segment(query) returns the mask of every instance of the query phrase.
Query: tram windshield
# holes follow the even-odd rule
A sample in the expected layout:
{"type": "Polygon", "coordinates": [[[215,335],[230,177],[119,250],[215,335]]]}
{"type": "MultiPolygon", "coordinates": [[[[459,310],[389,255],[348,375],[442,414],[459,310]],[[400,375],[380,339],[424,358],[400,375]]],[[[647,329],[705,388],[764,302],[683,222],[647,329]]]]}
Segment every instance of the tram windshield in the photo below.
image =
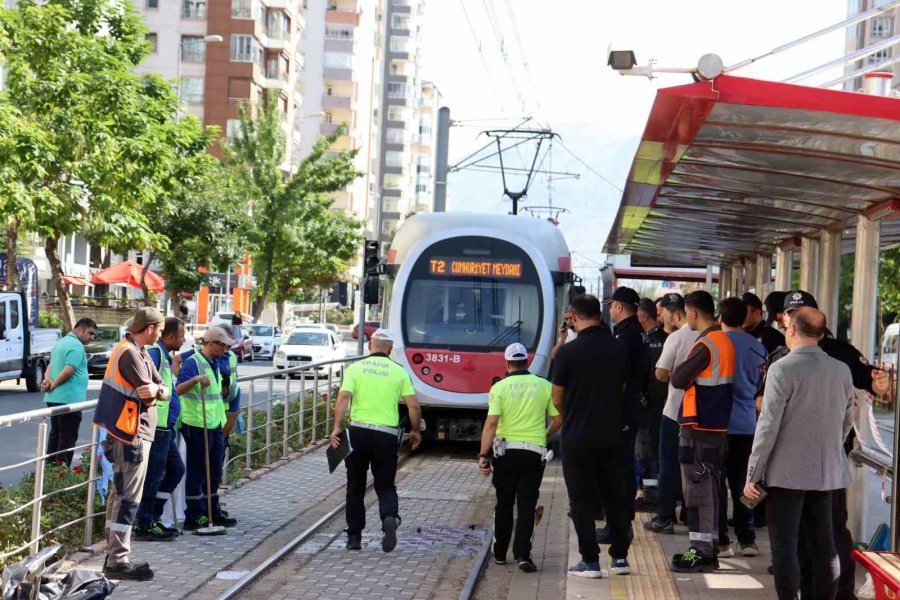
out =
{"type": "Polygon", "coordinates": [[[501,351],[512,342],[520,342],[532,351],[536,348],[541,325],[542,303],[540,283],[531,260],[521,249],[506,242],[484,238],[461,238],[437,243],[421,256],[412,270],[404,301],[403,330],[407,347],[435,348],[463,351],[501,351]]]}

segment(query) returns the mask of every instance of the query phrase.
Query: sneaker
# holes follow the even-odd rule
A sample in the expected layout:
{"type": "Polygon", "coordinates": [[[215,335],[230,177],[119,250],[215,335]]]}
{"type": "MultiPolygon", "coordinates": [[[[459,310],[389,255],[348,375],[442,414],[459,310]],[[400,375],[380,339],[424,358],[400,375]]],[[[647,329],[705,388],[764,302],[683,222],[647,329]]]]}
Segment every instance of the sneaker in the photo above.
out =
{"type": "MultiPolygon", "coordinates": [[[[605,527],[596,529],[596,536],[598,544],[605,544],[607,545],[612,544],[612,537],[608,527],[605,527]]],[[[627,534],[629,540],[633,542],[634,536],[633,527],[631,523],[628,523],[627,534]]]]}
{"type": "Polygon", "coordinates": [[[716,557],[712,556],[705,556],[701,554],[693,548],[687,552],[673,556],[671,563],[671,569],[673,572],[686,573],[692,573],[713,572],[718,566],[718,561],[716,557]]]}
{"type": "Polygon", "coordinates": [[[627,575],[631,573],[630,567],[626,559],[622,558],[612,559],[612,564],[611,569],[615,574],[620,575],[627,575]]]}
{"type": "Polygon", "coordinates": [[[748,544],[740,544],[741,551],[741,555],[745,557],[754,557],[759,555],[759,549],[756,543],[750,543],[748,544]]]}
{"type": "Polygon", "coordinates": [[[227,528],[236,526],[238,522],[237,519],[229,517],[225,513],[218,515],[214,515],[213,520],[213,525],[222,526],[227,528]]]}
{"type": "Polygon", "coordinates": [[[655,518],[649,522],[644,523],[643,527],[647,531],[660,534],[675,534],[674,522],[666,521],[661,521],[655,518]]]}
{"type": "Polygon", "coordinates": [[[103,569],[103,574],[110,579],[124,580],[145,581],[153,579],[154,574],[147,564],[136,564],[129,562],[125,562],[110,566],[106,564],[103,569]]]}
{"type": "Polygon", "coordinates": [[[576,565],[568,569],[568,574],[572,576],[595,579],[599,579],[603,577],[602,571],[598,562],[588,563],[582,560],[576,565]]]}
{"type": "Polygon", "coordinates": [[[211,524],[206,516],[202,516],[197,519],[186,519],[183,525],[184,530],[193,531],[202,528],[208,527],[211,524]]]}
{"type": "Polygon", "coordinates": [[[526,558],[517,560],[517,565],[518,569],[524,572],[528,573],[532,573],[537,571],[537,567],[533,562],[531,558],[526,558]]]}
{"type": "Polygon", "coordinates": [[[735,556],[734,551],[730,544],[718,544],[717,558],[729,558],[735,556]]]}
{"type": "Polygon", "coordinates": [[[346,545],[347,550],[351,550],[356,551],[361,550],[361,534],[348,534],[348,537],[346,545]]]}
{"type": "Polygon", "coordinates": [[[166,530],[159,521],[155,521],[145,528],[135,527],[133,533],[135,540],[142,541],[173,541],[178,534],[166,530]]]}
{"type": "Polygon", "coordinates": [[[658,506],[658,502],[654,498],[647,496],[641,496],[634,501],[634,510],[637,512],[643,512],[656,513],[658,506]]]}
{"type": "Polygon", "coordinates": [[[507,564],[506,556],[505,552],[501,553],[497,551],[496,543],[492,544],[490,549],[491,555],[496,565],[503,565],[507,564]]]}
{"type": "Polygon", "coordinates": [[[161,521],[158,521],[163,530],[172,533],[176,535],[181,535],[183,532],[180,528],[176,527],[168,527],[164,525],[163,525],[161,521]]]}
{"type": "Polygon", "coordinates": [[[387,553],[388,553],[394,550],[397,544],[397,540],[396,533],[398,525],[396,517],[388,516],[383,519],[383,529],[384,535],[382,541],[382,550],[387,553]]]}

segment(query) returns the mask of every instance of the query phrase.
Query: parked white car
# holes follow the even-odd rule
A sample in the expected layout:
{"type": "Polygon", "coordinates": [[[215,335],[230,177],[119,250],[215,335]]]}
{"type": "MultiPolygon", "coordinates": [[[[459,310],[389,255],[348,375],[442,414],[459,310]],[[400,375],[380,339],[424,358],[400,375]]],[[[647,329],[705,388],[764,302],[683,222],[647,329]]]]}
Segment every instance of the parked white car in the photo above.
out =
{"type": "MultiPolygon", "coordinates": [[[[301,366],[314,362],[340,360],[346,358],[346,351],[340,337],[328,329],[316,327],[304,327],[293,330],[286,335],[274,358],[273,365],[278,369],[283,369],[301,366]]],[[[329,372],[338,377],[342,371],[342,364],[337,363],[330,365],[325,365],[317,369],[318,375],[327,377],[329,372]]],[[[311,371],[306,374],[312,375],[311,371]]]]}
{"type": "MultiPolygon", "coordinates": [[[[208,324],[211,326],[222,324],[232,325],[233,312],[218,312],[213,315],[208,324]]],[[[248,315],[242,314],[241,319],[244,327],[250,326],[253,322],[253,318],[248,315]]]]}
{"type": "Polygon", "coordinates": [[[284,338],[284,334],[280,328],[272,324],[254,324],[245,327],[253,341],[253,350],[255,358],[264,359],[273,359],[275,354],[282,343],[284,338]]]}

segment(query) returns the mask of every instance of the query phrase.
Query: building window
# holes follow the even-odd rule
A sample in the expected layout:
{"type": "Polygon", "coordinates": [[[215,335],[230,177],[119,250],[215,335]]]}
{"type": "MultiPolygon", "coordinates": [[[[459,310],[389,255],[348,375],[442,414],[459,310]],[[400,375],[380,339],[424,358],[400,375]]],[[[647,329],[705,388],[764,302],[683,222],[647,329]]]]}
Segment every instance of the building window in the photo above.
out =
{"type": "Polygon", "coordinates": [[[397,13],[392,14],[391,24],[392,28],[400,30],[410,30],[410,23],[411,19],[409,14],[397,13]]]}
{"type": "Polygon", "coordinates": [[[411,86],[405,83],[395,82],[388,82],[387,86],[388,98],[409,98],[412,94],[411,86]]]}
{"type": "Polygon", "coordinates": [[[383,177],[383,187],[386,189],[399,189],[402,187],[403,179],[402,175],[392,174],[385,174],[383,177]]]}
{"type": "Polygon", "coordinates": [[[285,40],[289,38],[290,32],[290,21],[284,12],[280,11],[269,11],[267,14],[267,34],[269,38],[276,40],[285,40]]]}
{"type": "Polygon", "coordinates": [[[386,128],[386,142],[393,144],[403,144],[405,140],[404,139],[404,130],[396,128],[386,128]]]}
{"type": "Polygon", "coordinates": [[[325,123],[332,124],[333,122],[333,114],[329,112],[325,112],[325,113],[323,118],[325,123]]]}
{"type": "Polygon", "coordinates": [[[386,151],[385,156],[385,165],[388,167],[402,167],[404,163],[404,153],[399,151],[386,151]]]}
{"type": "Polygon", "coordinates": [[[877,51],[868,56],[867,61],[869,65],[877,64],[891,57],[891,52],[889,48],[885,48],[877,51]]]}
{"type": "Polygon", "coordinates": [[[186,19],[205,19],[207,11],[207,2],[204,0],[183,0],[182,5],[182,16],[186,19]]]}
{"type": "Polygon", "coordinates": [[[232,17],[236,19],[250,19],[257,20],[260,16],[260,5],[258,0],[232,0],[232,17]]]}
{"type": "Polygon", "coordinates": [[[189,77],[187,78],[182,78],[181,82],[180,93],[181,101],[188,104],[202,104],[203,100],[203,77],[189,77]]]}
{"type": "Polygon", "coordinates": [[[324,67],[329,68],[348,69],[352,68],[352,62],[353,58],[352,54],[347,53],[329,52],[325,52],[324,57],[324,67]]]}
{"type": "Polygon", "coordinates": [[[203,63],[205,60],[205,44],[201,36],[182,36],[181,41],[181,60],[185,63],[203,63]]]}
{"type": "Polygon", "coordinates": [[[423,183],[417,183],[416,186],[416,190],[415,190],[417,194],[426,193],[427,191],[427,184],[423,183]]]}
{"type": "Polygon", "coordinates": [[[325,34],[326,39],[351,40],[353,39],[353,28],[339,25],[326,25],[325,34]]]}
{"type": "Polygon", "coordinates": [[[408,110],[401,106],[388,106],[388,121],[404,121],[408,120],[409,112],[408,110]]]}
{"type": "Polygon", "coordinates": [[[158,35],[155,33],[148,33],[145,37],[146,41],[149,42],[152,48],[151,51],[152,54],[156,54],[158,50],[158,35]]]}
{"type": "Polygon", "coordinates": [[[892,17],[876,17],[871,20],[871,37],[889,37],[893,31],[893,21],[892,17]]]}
{"type": "Polygon", "coordinates": [[[158,0],[146,0],[145,5],[146,9],[158,9],[158,0]]]}
{"type": "Polygon", "coordinates": [[[260,59],[260,47],[255,37],[251,35],[239,34],[232,34],[230,38],[230,60],[234,62],[241,62],[258,63],[260,59]]]}
{"type": "Polygon", "coordinates": [[[229,144],[233,144],[238,137],[241,131],[241,124],[240,119],[228,119],[226,123],[226,139],[229,144]]]}
{"type": "Polygon", "coordinates": [[[408,37],[398,36],[391,35],[390,40],[390,52],[409,53],[410,41],[408,37]]]}

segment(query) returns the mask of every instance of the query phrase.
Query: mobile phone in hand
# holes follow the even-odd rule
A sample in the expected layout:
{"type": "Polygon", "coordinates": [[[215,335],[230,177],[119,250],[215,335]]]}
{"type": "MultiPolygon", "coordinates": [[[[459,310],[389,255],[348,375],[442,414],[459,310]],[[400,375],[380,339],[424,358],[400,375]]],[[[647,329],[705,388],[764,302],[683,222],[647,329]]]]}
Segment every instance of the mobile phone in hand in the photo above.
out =
{"type": "Polygon", "coordinates": [[[765,487],[760,483],[756,483],[756,486],[759,492],[759,497],[755,499],[751,499],[744,494],[743,493],[739,501],[744,504],[747,508],[752,509],[761,502],[765,499],[768,493],[765,487]]]}

